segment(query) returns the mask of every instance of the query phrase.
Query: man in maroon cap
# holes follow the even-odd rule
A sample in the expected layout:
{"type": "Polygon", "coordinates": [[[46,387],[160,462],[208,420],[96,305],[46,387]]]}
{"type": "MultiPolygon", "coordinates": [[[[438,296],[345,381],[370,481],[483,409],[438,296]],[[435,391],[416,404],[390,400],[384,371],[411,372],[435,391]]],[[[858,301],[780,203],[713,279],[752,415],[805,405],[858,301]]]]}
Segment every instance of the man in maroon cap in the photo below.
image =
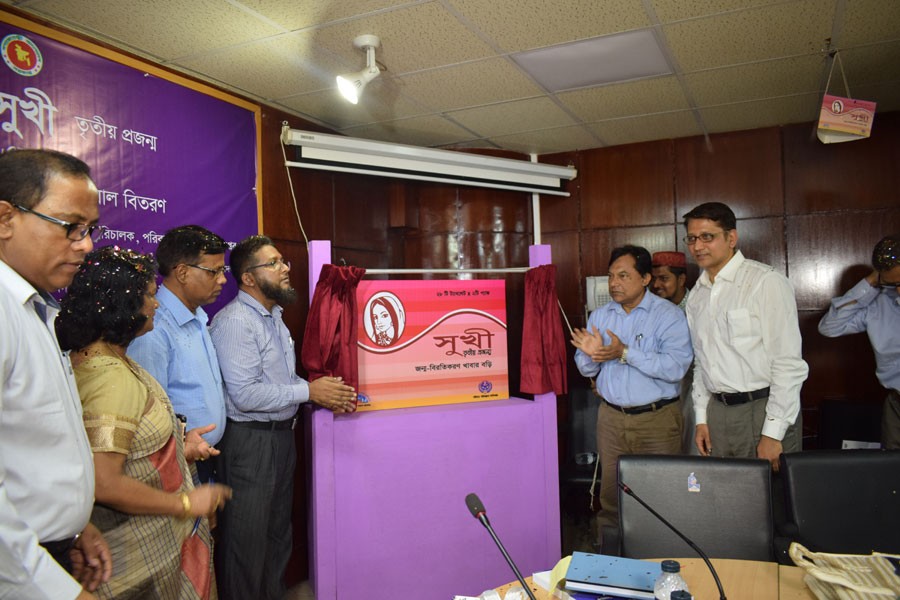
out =
{"type": "Polygon", "coordinates": [[[686,258],[683,252],[663,251],[652,254],[652,273],[653,277],[651,286],[654,294],[672,302],[684,311],[689,292],[686,286],[686,258]]]}
{"type": "MultiPolygon", "coordinates": [[[[684,312],[690,291],[686,286],[686,257],[684,253],[673,251],[661,251],[652,254],[652,274],[651,289],[654,294],[675,304],[684,312]]],[[[682,381],[681,388],[682,410],[684,418],[684,422],[682,451],[686,454],[700,455],[694,441],[695,420],[691,395],[693,376],[693,365],[685,375],[682,381]]]]}

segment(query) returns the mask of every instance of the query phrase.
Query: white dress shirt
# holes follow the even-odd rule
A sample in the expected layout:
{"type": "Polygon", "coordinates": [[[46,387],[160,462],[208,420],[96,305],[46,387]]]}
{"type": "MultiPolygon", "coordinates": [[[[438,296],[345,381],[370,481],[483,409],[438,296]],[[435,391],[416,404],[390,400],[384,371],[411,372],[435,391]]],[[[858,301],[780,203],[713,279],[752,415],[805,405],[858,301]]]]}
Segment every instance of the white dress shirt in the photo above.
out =
{"type": "Polygon", "coordinates": [[[94,501],[94,472],[92,455],[83,424],[81,406],[68,355],[60,352],[53,325],[59,309],[54,300],[41,296],[30,284],[4,262],[0,261],[0,418],[0,598],[71,599],[80,594],[81,588],[37,543],[64,540],[81,532],[88,522],[94,501]]]}
{"type": "Polygon", "coordinates": [[[707,408],[712,392],[748,392],[769,387],[770,393],[766,408],[767,416],[761,434],[781,441],[789,426],[795,422],[800,410],[800,389],[808,374],[808,367],[801,357],[801,342],[795,297],[790,282],[770,266],[746,258],[738,250],[711,283],[706,270],[702,273],[688,300],[686,312],[694,346],[695,370],[692,396],[697,424],[706,424],[707,408]]]}

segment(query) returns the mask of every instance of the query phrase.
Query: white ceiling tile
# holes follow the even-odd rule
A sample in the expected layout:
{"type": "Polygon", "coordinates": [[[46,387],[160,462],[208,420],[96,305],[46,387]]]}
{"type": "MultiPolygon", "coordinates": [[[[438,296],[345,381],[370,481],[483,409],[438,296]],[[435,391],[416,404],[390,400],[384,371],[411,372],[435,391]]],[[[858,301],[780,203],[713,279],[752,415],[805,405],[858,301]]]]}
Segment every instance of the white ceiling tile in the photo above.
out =
{"type": "Polygon", "coordinates": [[[409,0],[341,0],[319,1],[277,0],[239,0],[239,3],[250,11],[257,13],[291,31],[360,16],[368,16],[380,11],[388,11],[395,7],[409,3],[409,0]]]}
{"type": "Polygon", "coordinates": [[[436,146],[443,146],[465,140],[471,139],[472,135],[468,132],[442,117],[430,115],[414,118],[366,125],[341,130],[341,133],[354,137],[429,147],[436,146]]]}
{"type": "Polygon", "coordinates": [[[498,58],[412,74],[398,78],[404,94],[437,112],[441,112],[493,103],[537,96],[541,94],[541,90],[507,59],[498,58]]]}
{"type": "Polygon", "coordinates": [[[557,95],[560,101],[585,122],[590,122],[619,117],[650,113],[667,112],[690,108],[677,80],[674,76],[669,76],[561,93],[557,95]]]}
{"type": "Polygon", "coordinates": [[[705,0],[698,2],[687,2],[683,0],[650,0],[660,21],[664,23],[718,14],[728,12],[737,11],[778,2],[782,0],[705,0]]]}
{"type": "Polygon", "coordinates": [[[867,44],[877,41],[900,40],[900,3],[895,0],[853,0],[846,3],[843,24],[837,40],[837,47],[840,49],[867,44]]]}
{"type": "MultiPolygon", "coordinates": [[[[0,0],[0,6],[8,5],[125,50],[340,131],[353,130],[404,143],[498,145],[524,152],[557,152],[597,145],[694,134],[689,101],[698,106],[711,132],[816,119],[819,92],[824,83],[823,49],[834,31],[853,96],[878,101],[878,112],[900,109],[900,0],[427,0],[0,0]],[[509,58],[512,53],[652,27],[652,13],[663,23],[659,31],[682,77],[662,76],[550,94],[509,58]],[[359,34],[380,34],[383,44],[376,57],[388,70],[369,85],[359,106],[348,105],[334,95],[334,75],[362,69],[365,54],[351,45],[359,34]]],[[[844,93],[836,71],[831,92],[844,93]]],[[[559,69],[575,68],[567,61],[559,69]]]]}
{"type": "Polygon", "coordinates": [[[700,19],[686,21],[664,26],[663,30],[675,59],[684,72],[797,55],[815,54],[826,47],[826,40],[831,36],[835,0],[804,0],[795,2],[782,3],[700,19]]]}
{"type": "Polygon", "coordinates": [[[701,116],[709,133],[727,132],[817,120],[821,97],[818,93],[805,94],[725,105],[700,109],[701,116]]]}
{"type": "Polygon", "coordinates": [[[732,102],[738,99],[748,100],[789,95],[798,93],[818,91],[826,70],[824,57],[813,55],[741,65],[697,72],[684,75],[684,82],[698,106],[708,106],[732,102]]]}
{"type": "Polygon", "coordinates": [[[46,0],[35,7],[40,12],[47,13],[103,38],[138,49],[142,52],[168,60],[282,33],[282,30],[252,16],[223,0],[152,0],[97,0],[83,1],[61,0],[46,0]]]}
{"type": "Polygon", "coordinates": [[[422,107],[399,94],[397,88],[390,83],[376,78],[366,89],[358,104],[354,105],[343,99],[335,88],[326,89],[311,93],[288,97],[278,102],[287,109],[312,116],[336,129],[340,129],[383,121],[389,121],[422,115],[427,113],[422,107]]]}
{"type": "Polygon", "coordinates": [[[342,72],[345,67],[338,58],[316,47],[309,33],[289,34],[178,61],[175,65],[201,72],[215,79],[227,82],[238,89],[245,90],[265,99],[277,99],[292,95],[333,87],[335,74],[342,72]]]}
{"type": "MultiPolygon", "coordinates": [[[[900,40],[890,43],[883,43],[854,48],[840,52],[840,60],[844,67],[844,71],[852,91],[858,86],[900,79],[900,40]]],[[[840,66],[836,64],[830,90],[843,90],[843,81],[840,74],[840,66]]]]}
{"type": "Polygon", "coordinates": [[[513,52],[645,27],[652,24],[640,3],[633,0],[555,0],[551,3],[544,0],[448,0],[467,22],[471,23],[506,52],[513,52]]]}
{"type": "Polygon", "coordinates": [[[588,149],[598,147],[600,142],[583,126],[570,126],[539,131],[492,137],[491,141],[501,148],[527,154],[548,154],[566,151],[588,149]]]}
{"type": "Polygon", "coordinates": [[[608,145],[617,145],[662,139],[671,139],[699,135],[703,133],[692,111],[677,112],[633,117],[592,123],[586,126],[608,145]]]}
{"type": "Polygon", "coordinates": [[[518,132],[552,128],[574,124],[574,119],[547,97],[529,99],[496,104],[446,113],[450,118],[483,137],[487,137],[518,132]]]}
{"type": "Polygon", "coordinates": [[[376,50],[376,59],[384,65],[391,74],[400,74],[489,57],[495,54],[491,48],[465,27],[436,1],[333,25],[316,31],[315,42],[330,51],[358,64],[360,69],[365,65],[365,55],[353,46],[354,37],[365,34],[377,35],[381,41],[381,47],[376,50]]]}

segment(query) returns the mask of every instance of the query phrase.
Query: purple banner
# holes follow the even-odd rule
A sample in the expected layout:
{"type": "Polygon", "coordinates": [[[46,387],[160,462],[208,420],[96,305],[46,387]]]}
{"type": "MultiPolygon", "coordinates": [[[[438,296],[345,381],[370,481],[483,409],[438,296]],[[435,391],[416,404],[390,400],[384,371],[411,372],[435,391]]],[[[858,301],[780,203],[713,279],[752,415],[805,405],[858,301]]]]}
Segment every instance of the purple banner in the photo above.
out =
{"type": "MultiPolygon", "coordinates": [[[[257,232],[256,167],[256,125],[253,111],[5,23],[0,23],[0,49],[4,63],[0,67],[0,148],[50,148],[73,154],[89,164],[99,191],[100,221],[110,229],[99,245],[115,244],[144,252],[154,252],[161,236],[173,226],[199,224],[222,236],[231,245],[257,232]]],[[[216,304],[207,308],[210,314],[236,294],[232,278],[216,304]]]]}

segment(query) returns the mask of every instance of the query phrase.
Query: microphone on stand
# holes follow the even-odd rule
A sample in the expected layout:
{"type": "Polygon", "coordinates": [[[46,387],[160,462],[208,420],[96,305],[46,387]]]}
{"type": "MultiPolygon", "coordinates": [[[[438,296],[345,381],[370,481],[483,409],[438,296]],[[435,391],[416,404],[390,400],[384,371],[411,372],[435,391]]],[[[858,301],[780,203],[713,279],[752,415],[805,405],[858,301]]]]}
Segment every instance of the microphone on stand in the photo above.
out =
{"type": "Polygon", "coordinates": [[[490,534],[508,564],[514,573],[517,579],[524,589],[530,600],[536,600],[530,588],[525,581],[512,559],[509,555],[494,531],[489,521],[483,504],[475,493],[471,493],[466,496],[466,505],[473,516],[480,521],[490,534]]]}
{"type": "Polygon", "coordinates": [[[716,571],[705,552],[677,529],[668,521],[652,508],[635,493],[632,489],[622,482],[617,482],[622,491],[634,499],[682,539],[703,559],[710,571],[716,583],[721,600],[727,600],[721,583],[716,571]]]}

